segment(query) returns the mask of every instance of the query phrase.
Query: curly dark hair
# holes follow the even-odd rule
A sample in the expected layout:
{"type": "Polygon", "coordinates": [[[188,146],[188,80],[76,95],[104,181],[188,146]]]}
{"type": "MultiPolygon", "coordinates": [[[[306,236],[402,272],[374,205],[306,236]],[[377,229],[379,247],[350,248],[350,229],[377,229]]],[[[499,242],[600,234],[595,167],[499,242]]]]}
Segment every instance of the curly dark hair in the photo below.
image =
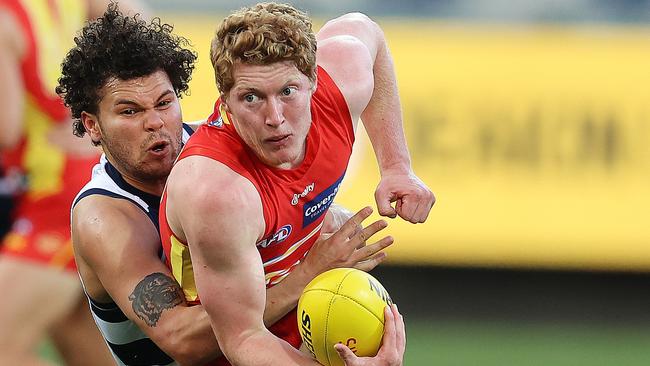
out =
{"type": "Polygon", "coordinates": [[[102,97],[99,92],[109,79],[129,80],[149,75],[159,70],[165,70],[178,97],[186,93],[197,56],[195,52],[187,48],[190,44],[186,38],[172,34],[173,26],[161,23],[160,18],[155,18],[149,23],[141,19],[139,15],[127,16],[120,12],[116,3],[111,2],[102,17],[87,23],[74,39],[76,46],[68,52],[62,64],[62,73],[55,91],[63,99],[66,106],[70,108],[74,119],[73,133],[80,138],[87,132],[81,121],[82,111],[93,114],[98,113],[98,105],[102,97]]]}

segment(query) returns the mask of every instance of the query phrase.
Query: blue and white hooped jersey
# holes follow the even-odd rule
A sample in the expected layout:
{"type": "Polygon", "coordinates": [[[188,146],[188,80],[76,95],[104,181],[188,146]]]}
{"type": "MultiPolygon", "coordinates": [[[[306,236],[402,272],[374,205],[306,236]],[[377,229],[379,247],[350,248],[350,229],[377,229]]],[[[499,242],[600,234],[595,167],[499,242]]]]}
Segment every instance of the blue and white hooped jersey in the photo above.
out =
{"type": "MultiPolygon", "coordinates": [[[[133,322],[126,317],[116,303],[100,303],[92,299],[86,294],[88,298],[92,315],[118,366],[139,365],[145,365],[178,366],[176,362],[166,354],[133,322]]],[[[113,165],[102,155],[99,163],[93,168],[91,180],[82,189],[73,202],[72,209],[82,198],[93,195],[102,195],[119,199],[128,200],[141,209],[149,218],[158,231],[158,217],[160,197],[142,191],[127,183],[113,165]]],[[[187,124],[183,124],[183,130],[182,143],[186,143],[193,131],[187,124]]],[[[161,245],[160,252],[160,258],[164,263],[164,256],[161,245]]]]}

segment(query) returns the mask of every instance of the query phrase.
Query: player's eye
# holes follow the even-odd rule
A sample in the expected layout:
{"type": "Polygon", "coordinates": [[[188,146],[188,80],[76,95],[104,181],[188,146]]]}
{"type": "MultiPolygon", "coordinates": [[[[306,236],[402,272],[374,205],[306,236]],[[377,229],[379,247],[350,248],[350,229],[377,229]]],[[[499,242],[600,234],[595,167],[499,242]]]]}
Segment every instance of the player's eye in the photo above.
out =
{"type": "Polygon", "coordinates": [[[252,103],[258,100],[258,97],[254,94],[248,94],[244,96],[244,100],[249,103],[252,103]]]}
{"type": "Polygon", "coordinates": [[[120,112],[121,115],[133,115],[137,112],[133,109],[125,109],[120,112]]]}
{"type": "Polygon", "coordinates": [[[296,88],[294,87],[287,87],[283,89],[281,93],[284,96],[289,96],[293,95],[296,90],[296,88]]]}

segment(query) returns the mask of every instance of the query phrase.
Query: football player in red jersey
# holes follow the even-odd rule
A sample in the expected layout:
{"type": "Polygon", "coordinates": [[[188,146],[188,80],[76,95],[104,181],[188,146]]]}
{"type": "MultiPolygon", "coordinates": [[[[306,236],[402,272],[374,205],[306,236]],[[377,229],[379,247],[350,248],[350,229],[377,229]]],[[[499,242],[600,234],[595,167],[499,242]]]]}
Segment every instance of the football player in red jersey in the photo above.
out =
{"type": "MultiPolygon", "coordinates": [[[[357,120],[361,117],[372,142],[382,177],[375,194],[380,215],[402,218],[413,223],[424,222],[435,200],[433,194],[412,170],[403,130],[401,110],[392,61],[383,33],[377,24],[363,14],[347,14],[329,22],[314,36],[308,16],[288,5],[263,3],[230,14],[219,26],[212,44],[211,57],[221,95],[207,124],[199,128],[182,152],[170,175],[161,206],[161,237],[172,271],[189,301],[200,301],[210,316],[212,326],[223,352],[233,365],[309,365],[317,362],[294,349],[300,345],[295,312],[291,312],[267,330],[264,324],[265,293],[279,291],[277,284],[303,282],[305,268],[324,270],[346,264],[324,265],[310,255],[311,248],[324,247],[348,253],[349,257],[375,259],[384,255],[375,249],[392,243],[392,238],[386,237],[367,247],[361,243],[388,225],[381,219],[356,232],[352,229],[372,214],[371,207],[363,208],[336,234],[324,241],[317,241],[324,217],[338,190],[351,154],[357,120]]],[[[401,365],[405,346],[404,326],[396,307],[386,311],[387,326],[383,345],[375,358],[357,358],[342,344],[336,347],[348,365],[401,365]]]]}

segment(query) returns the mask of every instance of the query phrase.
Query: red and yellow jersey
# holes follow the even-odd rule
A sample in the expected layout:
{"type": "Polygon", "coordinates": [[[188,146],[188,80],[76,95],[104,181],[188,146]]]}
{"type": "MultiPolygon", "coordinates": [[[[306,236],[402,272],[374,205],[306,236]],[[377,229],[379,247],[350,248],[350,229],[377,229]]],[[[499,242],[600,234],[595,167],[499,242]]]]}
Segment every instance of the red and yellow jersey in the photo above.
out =
{"type": "MultiPolygon", "coordinates": [[[[16,148],[2,153],[2,161],[6,168],[20,170],[26,177],[26,191],[19,199],[15,214],[14,229],[5,239],[2,251],[10,253],[28,253],[28,257],[51,263],[70,267],[69,230],[68,210],[75,195],[89,179],[88,173],[100,155],[73,159],[47,139],[51,129],[63,123],[70,124],[70,133],[72,133],[69,111],[55,92],[62,62],[67,52],[74,44],[73,40],[76,33],[85,24],[88,8],[85,0],[0,0],[0,8],[13,16],[20,28],[26,41],[26,51],[21,60],[21,74],[24,88],[23,133],[21,140],[16,148]],[[43,259],[33,250],[47,253],[43,259]],[[33,236],[46,231],[45,237],[39,238],[33,236]],[[36,248],[30,248],[32,241],[36,241],[36,248]]],[[[78,143],[90,143],[81,139],[78,143]]]]}
{"type": "MultiPolygon", "coordinates": [[[[256,245],[262,259],[268,288],[281,282],[304,257],[319,236],[325,214],[337,193],[348,164],[354,140],[354,131],[348,108],[343,96],[333,81],[323,69],[319,67],[317,89],[313,96],[311,104],[312,123],[307,138],[305,158],[298,168],[287,170],[276,169],[263,164],[241,139],[218,101],[213,114],[206,125],[201,126],[191,138],[181,153],[179,160],[194,155],[205,156],[224,164],[253,183],[261,198],[266,226],[263,238],[256,245]]],[[[195,287],[192,266],[187,245],[176,238],[168,225],[165,214],[166,197],[163,193],[160,214],[161,237],[167,260],[175,277],[183,289],[189,302],[198,302],[199,298],[195,287]]],[[[300,344],[295,309],[269,329],[275,334],[298,348],[300,344]]]]}

